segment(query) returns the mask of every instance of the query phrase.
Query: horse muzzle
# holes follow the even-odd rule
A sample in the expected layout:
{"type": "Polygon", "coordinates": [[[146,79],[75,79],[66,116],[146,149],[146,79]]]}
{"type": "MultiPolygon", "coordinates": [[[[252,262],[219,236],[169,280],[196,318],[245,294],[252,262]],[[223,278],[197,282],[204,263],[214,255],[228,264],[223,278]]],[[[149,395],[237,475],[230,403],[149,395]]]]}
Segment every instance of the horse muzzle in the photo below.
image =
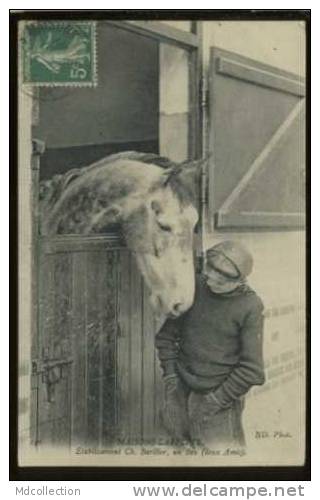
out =
{"type": "Polygon", "coordinates": [[[151,294],[151,304],[156,314],[160,316],[164,314],[166,316],[174,319],[179,317],[191,307],[193,300],[181,300],[183,299],[178,300],[168,303],[164,301],[161,295],[155,294],[151,294]]]}
{"type": "Polygon", "coordinates": [[[176,318],[178,317],[185,312],[190,308],[192,303],[186,303],[188,304],[181,302],[177,302],[173,304],[168,314],[169,317],[176,318]]]}

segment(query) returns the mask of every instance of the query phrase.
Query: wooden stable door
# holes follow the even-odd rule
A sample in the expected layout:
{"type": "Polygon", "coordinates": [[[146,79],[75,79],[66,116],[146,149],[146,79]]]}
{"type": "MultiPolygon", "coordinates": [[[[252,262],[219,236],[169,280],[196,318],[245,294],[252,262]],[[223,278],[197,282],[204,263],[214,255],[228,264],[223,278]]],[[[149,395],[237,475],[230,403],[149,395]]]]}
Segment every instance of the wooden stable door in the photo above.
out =
{"type": "Polygon", "coordinates": [[[157,326],[148,302],[148,294],[132,256],[116,236],[60,236],[50,240],[41,239],[40,244],[38,335],[34,347],[32,385],[32,435],[34,444],[58,444],[66,446],[91,445],[104,445],[116,442],[138,442],[158,436],[158,417],[162,391],[161,376],[155,354],[154,339],[157,326]]]}

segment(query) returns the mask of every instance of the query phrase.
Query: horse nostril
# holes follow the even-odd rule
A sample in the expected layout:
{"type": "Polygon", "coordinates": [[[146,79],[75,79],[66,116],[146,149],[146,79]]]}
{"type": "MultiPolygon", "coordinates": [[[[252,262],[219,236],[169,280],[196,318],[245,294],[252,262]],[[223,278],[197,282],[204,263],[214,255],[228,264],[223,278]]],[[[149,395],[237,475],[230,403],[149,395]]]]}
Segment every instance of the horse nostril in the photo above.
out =
{"type": "Polygon", "coordinates": [[[183,304],[179,302],[173,305],[173,312],[176,313],[181,313],[183,308],[183,304]]]}

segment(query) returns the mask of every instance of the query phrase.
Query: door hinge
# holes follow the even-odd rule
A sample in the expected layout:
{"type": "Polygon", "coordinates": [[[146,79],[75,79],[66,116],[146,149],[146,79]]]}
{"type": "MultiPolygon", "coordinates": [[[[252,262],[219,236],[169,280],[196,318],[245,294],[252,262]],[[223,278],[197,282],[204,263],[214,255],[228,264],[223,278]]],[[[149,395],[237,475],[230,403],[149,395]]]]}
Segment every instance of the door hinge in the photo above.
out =
{"type": "Polygon", "coordinates": [[[32,139],[32,154],[31,169],[39,171],[40,165],[40,156],[45,152],[46,146],[44,141],[37,139],[32,139]]]}
{"type": "Polygon", "coordinates": [[[202,76],[200,80],[200,103],[202,108],[206,108],[208,106],[209,100],[209,96],[208,79],[204,76],[202,76]]]}

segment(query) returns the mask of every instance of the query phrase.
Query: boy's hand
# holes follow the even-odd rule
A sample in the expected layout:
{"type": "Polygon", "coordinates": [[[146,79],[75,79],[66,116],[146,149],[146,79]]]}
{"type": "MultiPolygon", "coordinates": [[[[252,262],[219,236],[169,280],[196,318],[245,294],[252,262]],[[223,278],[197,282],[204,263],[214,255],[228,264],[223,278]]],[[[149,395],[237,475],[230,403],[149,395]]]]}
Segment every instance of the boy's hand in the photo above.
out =
{"type": "Polygon", "coordinates": [[[216,399],[212,397],[213,393],[207,393],[207,394],[192,392],[189,398],[189,415],[191,420],[200,424],[210,420],[211,417],[219,412],[223,409],[218,403],[216,399]]]}
{"type": "Polygon", "coordinates": [[[213,405],[214,405],[221,410],[223,409],[223,408],[216,397],[213,392],[208,392],[205,396],[206,400],[213,405]]]}

